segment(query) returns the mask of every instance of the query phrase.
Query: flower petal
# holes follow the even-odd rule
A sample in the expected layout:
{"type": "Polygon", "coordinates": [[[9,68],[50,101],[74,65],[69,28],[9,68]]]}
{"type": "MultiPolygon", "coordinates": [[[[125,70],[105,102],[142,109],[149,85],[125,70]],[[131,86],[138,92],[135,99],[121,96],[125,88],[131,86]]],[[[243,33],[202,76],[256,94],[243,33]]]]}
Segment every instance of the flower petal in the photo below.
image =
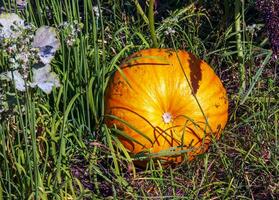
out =
{"type": "Polygon", "coordinates": [[[49,65],[44,65],[46,66],[37,69],[35,68],[32,69],[33,75],[33,79],[32,84],[33,82],[36,86],[39,83],[45,82],[47,80],[51,70],[51,66],[49,65]]]}
{"type": "Polygon", "coordinates": [[[50,94],[53,88],[53,83],[39,83],[38,86],[41,90],[47,94],[50,94]]]}
{"type": "Polygon", "coordinates": [[[51,72],[51,68],[49,64],[45,66],[38,69],[33,68],[32,70],[33,72],[33,82],[31,83],[31,87],[35,87],[37,86],[41,89],[46,93],[49,94],[52,90],[53,87],[60,87],[60,82],[57,74],[53,72],[51,72]]]}
{"type": "Polygon", "coordinates": [[[40,51],[39,54],[41,61],[45,64],[49,64],[53,58],[55,53],[60,46],[60,43],[58,39],[57,40],[57,35],[54,27],[43,26],[38,29],[37,29],[32,46],[36,48],[39,48],[40,51]]]}
{"type": "Polygon", "coordinates": [[[13,29],[17,27],[20,28],[24,28],[24,20],[20,18],[17,14],[13,13],[2,13],[0,16],[0,26],[1,24],[0,31],[0,40],[4,38],[16,38],[21,34],[20,31],[16,31],[13,29]]]}

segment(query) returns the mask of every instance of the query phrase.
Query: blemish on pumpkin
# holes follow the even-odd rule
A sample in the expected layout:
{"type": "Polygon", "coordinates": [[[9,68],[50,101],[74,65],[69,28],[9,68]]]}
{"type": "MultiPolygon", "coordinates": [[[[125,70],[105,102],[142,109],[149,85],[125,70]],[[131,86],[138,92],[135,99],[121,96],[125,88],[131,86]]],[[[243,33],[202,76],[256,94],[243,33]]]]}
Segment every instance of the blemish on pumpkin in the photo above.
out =
{"type": "Polygon", "coordinates": [[[227,104],[228,102],[228,98],[227,100],[225,93],[224,96],[219,97],[220,100],[224,100],[224,104],[227,104]]]}
{"type": "Polygon", "coordinates": [[[166,49],[165,50],[166,53],[171,53],[175,52],[175,50],[170,48],[166,49]]]}
{"type": "Polygon", "coordinates": [[[120,80],[118,80],[117,83],[117,85],[123,85],[123,82],[120,80]]]}
{"type": "Polygon", "coordinates": [[[199,83],[201,80],[202,79],[201,66],[202,61],[198,59],[192,54],[189,53],[189,59],[188,59],[190,71],[190,80],[193,91],[193,94],[196,94],[200,86],[199,83]]]}

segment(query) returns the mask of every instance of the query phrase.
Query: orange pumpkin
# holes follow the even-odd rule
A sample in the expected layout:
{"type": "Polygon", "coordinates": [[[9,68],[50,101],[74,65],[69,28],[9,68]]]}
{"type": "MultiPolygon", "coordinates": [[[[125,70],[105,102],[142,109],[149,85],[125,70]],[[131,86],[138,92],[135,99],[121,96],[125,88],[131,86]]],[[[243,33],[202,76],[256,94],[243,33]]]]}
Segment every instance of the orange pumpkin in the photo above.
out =
{"type": "Polygon", "coordinates": [[[168,163],[179,163],[185,158],[191,160],[194,156],[202,153],[207,149],[210,142],[213,137],[218,139],[227,121],[228,115],[228,100],[226,92],[220,80],[209,65],[205,62],[197,58],[192,54],[182,50],[177,51],[170,49],[146,49],[135,53],[129,57],[123,62],[110,81],[106,91],[106,124],[111,127],[115,125],[117,128],[125,133],[119,136],[120,140],[127,149],[133,154],[139,154],[143,152],[151,157],[158,158],[168,163]]]}

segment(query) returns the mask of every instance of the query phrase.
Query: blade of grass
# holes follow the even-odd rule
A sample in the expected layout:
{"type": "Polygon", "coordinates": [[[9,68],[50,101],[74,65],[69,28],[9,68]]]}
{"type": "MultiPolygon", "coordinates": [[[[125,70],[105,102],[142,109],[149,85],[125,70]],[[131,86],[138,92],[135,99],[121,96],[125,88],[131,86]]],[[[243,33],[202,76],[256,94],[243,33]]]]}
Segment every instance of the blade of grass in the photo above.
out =
{"type": "Polygon", "coordinates": [[[58,158],[57,163],[57,171],[56,175],[57,177],[58,183],[61,183],[62,181],[61,171],[63,168],[62,159],[64,159],[66,155],[66,143],[64,135],[65,133],[65,127],[67,123],[68,116],[73,106],[73,105],[77,99],[80,95],[79,93],[72,98],[67,107],[65,110],[63,118],[62,128],[60,134],[60,149],[58,158]]]}
{"type": "Polygon", "coordinates": [[[238,57],[239,67],[240,85],[241,84],[239,92],[240,94],[244,92],[246,88],[246,72],[244,62],[244,51],[242,41],[243,43],[242,38],[243,40],[241,33],[242,33],[241,26],[241,16],[243,17],[241,10],[241,8],[243,7],[243,3],[242,5],[241,0],[235,0],[235,8],[234,12],[235,22],[236,40],[237,53],[238,57]]]}
{"type": "Polygon", "coordinates": [[[139,0],[133,0],[134,4],[136,5],[137,11],[142,17],[144,21],[148,26],[149,24],[149,20],[145,14],[141,6],[138,1],[139,0]]]}
{"type": "Polygon", "coordinates": [[[257,72],[253,78],[252,77],[252,82],[246,93],[244,95],[241,101],[240,100],[240,105],[243,105],[251,93],[253,89],[255,86],[255,85],[259,79],[266,65],[267,65],[271,58],[272,54],[272,53],[270,50],[267,54],[260,67],[257,71],[257,72]]]}

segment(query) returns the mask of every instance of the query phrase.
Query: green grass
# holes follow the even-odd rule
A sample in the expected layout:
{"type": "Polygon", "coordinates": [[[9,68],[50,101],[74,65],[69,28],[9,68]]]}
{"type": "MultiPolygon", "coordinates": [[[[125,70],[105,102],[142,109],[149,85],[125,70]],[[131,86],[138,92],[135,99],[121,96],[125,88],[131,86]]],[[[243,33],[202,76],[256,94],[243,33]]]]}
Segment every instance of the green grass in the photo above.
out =
{"type": "MultiPolygon", "coordinates": [[[[197,7],[189,1],[171,1],[164,3],[159,2],[155,19],[155,35],[150,35],[147,18],[148,8],[134,0],[127,1],[115,0],[106,1],[74,0],[35,0],[22,10],[15,10],[21,17],[37,26],[46,25],[57,27],[64,21],[70,22],[77,21],[83,23],[82,32],[78,34],[76,43],[73,47],[66,46],[67,31],[60,31],[61,48],[52,62],[52,69],[59,74],[62,86],[48,95],[36,90],[25,93],[16,93],[15,100],[10,109],[14,111],[6,113],[0,124],[0,199],[168,199],[279,199],[279,193],[279,102],[278,61],[272,61],[270,48],[262,31],[251,32],[246,30],[246,25],[256,24],[261,28],[262,22],[254,10],[252,3],[247,3],[235,7],[237,19],[231,17],[219,1],[211,4],[199,0],[201,7],[197,7]],[[135,167],[130,156],[113,133],[113,129],[107,128],[104,123],[104,93],[109,79],[122,60],[133,52],[153,46],[154,37],[158,40],[159,47],[179,48],[188,50],[210,63],[227,88],[230,102],[230,118],[221,139],[213,143],[207,153],[199,156],[193,161],[184,163],[173,168],[164,168],[156,161],[151,160],[145,170],[135,167]],[[165,31],[169,28],[175,29],[174,35],[166,35],[165,31]],[[139,4],[145,14],[139,12],[139,4]],[[99,16],[95,15],[98,8],[99,16]],[[223,16],[222,11],[227,15],[223,16]]],[[[7,59],[0,53],[0,73],[7,70],[7,59]]],[[[14,1],[3,0],[7,11],[14,10],[14,1]]],[[[3,91],[16,92],[12,85],[2,85],[3,91]]],[[[233,11],[235,5],[225,1],[228,8],[233,11]]]]}

